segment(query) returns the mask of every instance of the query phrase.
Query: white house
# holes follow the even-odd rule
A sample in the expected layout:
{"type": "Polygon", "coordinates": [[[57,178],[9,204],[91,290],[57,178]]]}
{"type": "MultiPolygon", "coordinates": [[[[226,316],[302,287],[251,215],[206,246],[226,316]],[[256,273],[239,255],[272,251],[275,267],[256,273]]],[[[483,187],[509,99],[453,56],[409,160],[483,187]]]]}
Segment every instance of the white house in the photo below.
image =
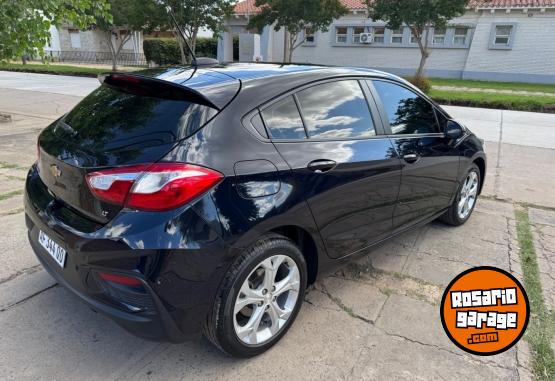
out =
{"type": "MultiPolygon", "coordinates": [[[[442,30],[432,30],[428,37],[431,53],[426,65],[427,76],[487,80],[555,83],[555,0],[493,0],[487,1],[471,0],[465,14],[450,21],[448,27],[442,30]]],[[[327,32],[319,32],[307,35],[305,43],[293,52],[293,62],[314,63],[333,65],[370,67],[403,75],[413,74],[419,63],[420,53],[408,27],[392,30],[385,28],[385,23],[379,20],[372,20],[367,17],[366,6],[362,0],[341,0],[350,13],[334,21],[327,32]]],[[[283,62],[283,31],[275,32],[272,27],[265,27],[259,38],[248,31],[246,26],[250,17],[258,12],[253,0],[245,0],[236,4],[234,15],[226,21],[226,31],[219,36],[218,57],[221,62],[233,61],[232,44],[232,35],[240,35],[240,61],[249,61],[257,59],[268,62],[283,62]]]]}
{"type": "MultiPolygon", "coordinates": [[[[46,54],[65,61],[73,61],[107,63],[111,59],[108,41],[108,37],[111,38],[114,46],[118,46],[120,41],[127,36],[130,32],[124,28],[118,28],[117,32],[111,33],[96,29],[86,30],[80,30],[67,23],[58,28],[52,26],[50,29],[50,44],[45,47],[46,54]]],[[[137,56],[143,53],[143,36],[142,32],[131,32],[132,34],[123,46],[120,55],[124,61],[131,63],[139,57],[137,56]]]]}

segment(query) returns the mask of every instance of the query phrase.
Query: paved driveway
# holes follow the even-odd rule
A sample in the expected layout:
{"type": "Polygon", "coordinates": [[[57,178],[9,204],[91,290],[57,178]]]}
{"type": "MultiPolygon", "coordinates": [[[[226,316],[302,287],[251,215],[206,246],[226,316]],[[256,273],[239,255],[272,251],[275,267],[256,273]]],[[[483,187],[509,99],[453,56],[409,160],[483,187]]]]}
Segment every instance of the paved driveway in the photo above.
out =
{"type": "Polygon", "coordinates": [[[433,223],[398,237],[379,248],[370,255],[321,280],[309,291],[297,322],[283,340],[266,354],[250,360],[235,360],[223,356],[202,338],[179,345],[148,342],[129,335],[105,317],[95,313],[54,282],[37,262],[27,242],[21,202],[21,191],[27,167],[35,160],[35,140],[39,131],[79,101],[96,84],[94,79],[8,74],[0,72],[0,112],[10,112],[14,121],[0,125],[0,291],[0,379],[54,379],[65,380],[88,379],[155,379],[159,380],[178,379],[303,379],[530,379],[530,358],[525,341],[503,354],[489,357],[472,356],[458,349],[448,340],[441,327],[438,312],[442,289],[459,272],[475,265],[494,265],[519,274],[513,202],[525,202],[535,205],[531,213],[537,247],[541,250],[541,265],[545,290],[553,290],[551,265],[555,267],[555,216],[554,177],[546,175],[555,169],[554,140],[555,116],[450,107],[449,111],[487,140],[489,167],[484,193],[471,220],[459,229],[433,223]]]}

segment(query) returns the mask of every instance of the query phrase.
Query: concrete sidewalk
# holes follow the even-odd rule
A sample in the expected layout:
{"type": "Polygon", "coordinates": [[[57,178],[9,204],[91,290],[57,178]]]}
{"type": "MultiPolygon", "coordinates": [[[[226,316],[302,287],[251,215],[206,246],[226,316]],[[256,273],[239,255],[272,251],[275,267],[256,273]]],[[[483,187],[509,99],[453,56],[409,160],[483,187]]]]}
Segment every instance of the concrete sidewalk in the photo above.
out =
{"type": "Polygon", "coordinates": [[[552,192],[555,187],[555,142],[553,138],[555,116],[551,115],[453,107],[446,108],[486,141],[489,166],[483,195],[472,218],[464,226],[453,228],[435,222],[395,238],[364,258],[352,263],[332,276],[320,280],[308,293],[297,321],[283,340],[267,353],[254,359],[236,360],[224,356],[202,338],[178,345],[148,342],[129,335],[111,321],[91,310],[54,281],[38,263],[28,243],[21,199],[27,168],[35,159],[35,141],[39,131],[78,102],[87,86],[97,86],[92,78],[78,84],[69,76],[67,82],[26,75],[17,83],[0,80],[0,111],[13,113],[13,122],[0,124],[0,277],[0,380],[77,380],[193,380],[222,379],[267,380],[376,379],[531,380],[531,360],[528,345],[525,340],[503,354],[487,357],[474,356],[460,350],[451,343],[443,331],[438,312],[441,295],[446,284],[461,271],[477,265],[493,265],[510,271],[518,277],[521,273],[517,247],[513,201],[536,204],[530,212],[544,289],[551,309],[555,302],[549,295],[555,288],[553,273],[555,266],[555,199],[552,192]],[[23,89],[39,86],[41,91],[23,89]]]}

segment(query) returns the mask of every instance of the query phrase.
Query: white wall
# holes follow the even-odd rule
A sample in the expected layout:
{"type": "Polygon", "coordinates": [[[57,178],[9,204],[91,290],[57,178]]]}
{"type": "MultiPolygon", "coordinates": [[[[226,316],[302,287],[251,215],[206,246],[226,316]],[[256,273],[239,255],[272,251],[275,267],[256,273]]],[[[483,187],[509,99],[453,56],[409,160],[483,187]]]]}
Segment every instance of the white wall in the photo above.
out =
{"type": "MultiPolygon", "coordinates": [[[[542,13],[538,8],[525,13],[520,9],[508,13],[504,10],[497,10],[492,14],[489,10],[469,11],[463,16],[450,21],[450,24],[460,24],[472,27],[470,34],[470,45],[465,48],[432,48],[426,67],[427,74],[433,76],[498,80],[544,82],[555,83],[555,9],[549,9],[542,13]],[[506,50],[489,49],[493,22],[510,22],[517,24],[512,49],[506,50]]],[[[301,46],[293,52],[293,62],[348,66],[361,66],[384,70],[403,75],[414,74],[420,59],[420,53],[418,47],[375,47],[366,45],[354,46],[334,46],[334,25],[371,25],[372,21],[362,14],[350,14],[334,21],[328,32],[317,32],[315,46],[301,46]]],[[[265,61],[283,62],[283,31],[276,32],[270,27],[266,27],[261,38],[262,52],[265,61]]],[[[229,30],[236,33],[243,30],[247,19],[239,17],[229,19],[229,30]]]]}
{"type": "Polygon", "coordinates": [[[60,39],[58,30],[55,26],[51,26],[49,30],[50,36],[50,40],[49,44],[45,48],[46,51],[57,51],[61,50],[60,47],[60,39]]]}
{"type": "Polygon", "coordinates": [[[513,11],[509,14],[499,11],[493,14],[488,12],[483,14],[479,21],[465,71],[472,72],[488,72],[512,74],[517,76],[523,74],[528,76],[541,75],[555,76],[555,12],[549,11],[542,14],[538,11],[531,12],[531,17],[521,11],[513,11]],[[489,49],[492,23],[507,22],[516,23],[516,28],[512,48],[508,50],[495,50],[489,49]]]}
{"type": "MultiPolygon", "coordinates": [[[[420,50],[416,47],[377,47],[370,45],[348,46],[333,46],[334,30],[334,25],[370,25],[371,21],[363,15],[349,15],[336,20],[327,32],[318,32],[316,38],[316,46],[301,46],[294,51],[293,58],[294,62],[312,63],[347,66],[359,66],[380,69],[406,75],[415,71],[420,61],[420,50]]],[[[427,61],[426,68],[430,71],[440,71],[447,75],[451,72],[451,76],[458,76],[463,69],[469,49],[459,48],[432,48],[430,56],[427,61]]],[[[452,23],[468,24],[477,22],[474,14],[470,14],[456,19],[452,23]]]]}

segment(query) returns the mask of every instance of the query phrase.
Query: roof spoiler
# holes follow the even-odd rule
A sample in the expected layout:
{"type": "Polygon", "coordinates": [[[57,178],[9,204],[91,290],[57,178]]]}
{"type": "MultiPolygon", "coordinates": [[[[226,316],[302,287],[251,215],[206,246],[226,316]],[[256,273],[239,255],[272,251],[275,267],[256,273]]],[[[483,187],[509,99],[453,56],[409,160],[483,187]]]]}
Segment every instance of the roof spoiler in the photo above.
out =
{"type": "Polygon", "coordinates": [[[107,86],[118,90],[137,95],[149,96],[171,100],[181,100],[206,106],[213,108],[219,111],[221,109],[198,91],[175,83],[151,77],[128,73],[109,73],[107,74],[102,74],[98,76],[100,83],[107,86]]]}

